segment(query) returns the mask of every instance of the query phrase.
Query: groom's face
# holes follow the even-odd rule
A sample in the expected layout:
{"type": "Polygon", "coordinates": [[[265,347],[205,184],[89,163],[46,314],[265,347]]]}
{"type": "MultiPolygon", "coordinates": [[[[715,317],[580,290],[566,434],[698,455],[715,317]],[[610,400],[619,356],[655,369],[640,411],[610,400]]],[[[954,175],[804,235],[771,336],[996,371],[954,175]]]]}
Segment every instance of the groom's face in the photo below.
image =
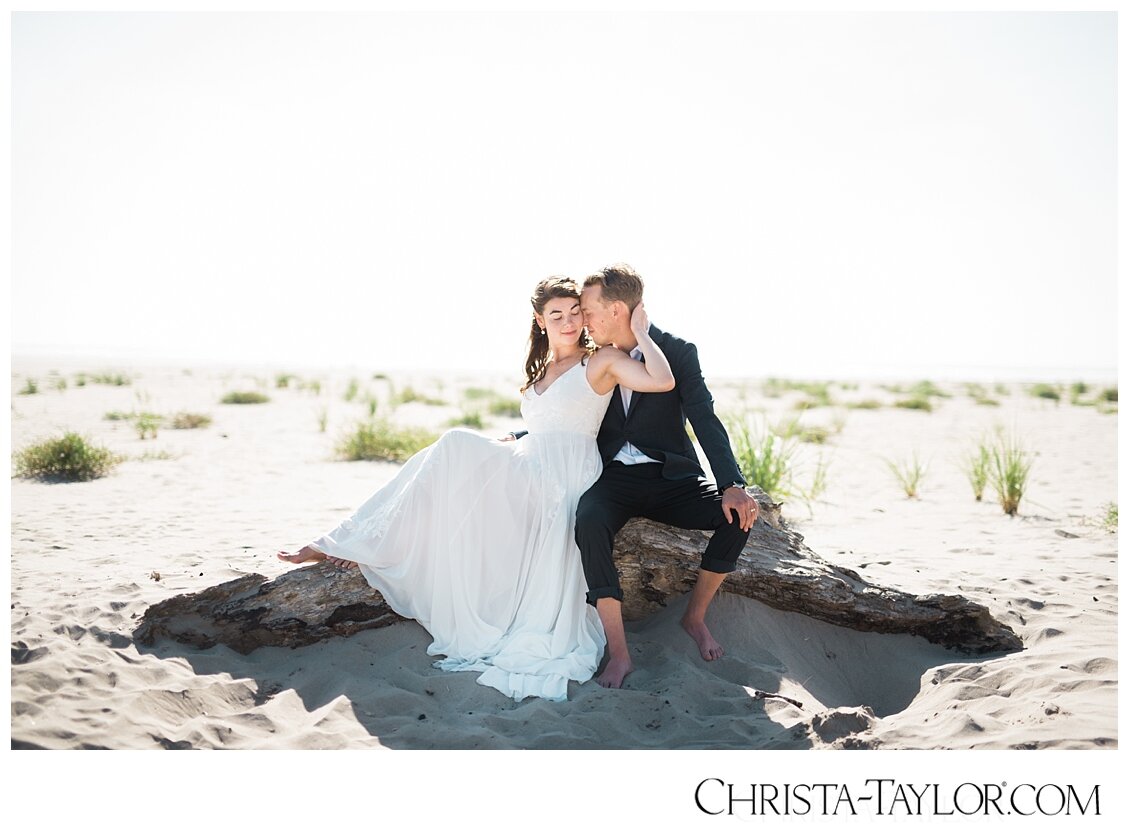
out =
{"type": "Polygon", "coordinates": [[[581,309],[589,335],[596,344],[602,346],[610,342],[613,326],[610,306],[606,305],[602,298],[602,287],[596,285],[583,288],[581,295],[581,309]]]}

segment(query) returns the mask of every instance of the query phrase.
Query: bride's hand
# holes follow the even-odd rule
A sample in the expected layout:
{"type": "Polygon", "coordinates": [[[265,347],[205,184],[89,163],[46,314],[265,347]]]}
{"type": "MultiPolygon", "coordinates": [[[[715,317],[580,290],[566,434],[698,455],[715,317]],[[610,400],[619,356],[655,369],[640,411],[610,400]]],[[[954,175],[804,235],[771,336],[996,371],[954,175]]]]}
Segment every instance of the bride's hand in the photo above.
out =
{"type": "Polygon", "coordinates": [[[650,326],[650,322],[642,301],[640,301],[633,311],[631,317],[630,325],[633,333],[637,336],[646,335],[650,326]]]}

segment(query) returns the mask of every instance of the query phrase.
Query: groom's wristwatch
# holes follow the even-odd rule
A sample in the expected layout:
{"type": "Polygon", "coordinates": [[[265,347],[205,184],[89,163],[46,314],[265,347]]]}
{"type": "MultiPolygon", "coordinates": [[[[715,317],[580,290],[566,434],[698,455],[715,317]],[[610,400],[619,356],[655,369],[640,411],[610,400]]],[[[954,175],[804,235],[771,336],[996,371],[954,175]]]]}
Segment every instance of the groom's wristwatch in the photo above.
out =
{"type": "Polygon", "coordinates": [[[737,488],[744,489],[746,488],[746,484],[740,481],[734,481],[721,488],[720,491],[723,492],[730,488],[737,488]]]}

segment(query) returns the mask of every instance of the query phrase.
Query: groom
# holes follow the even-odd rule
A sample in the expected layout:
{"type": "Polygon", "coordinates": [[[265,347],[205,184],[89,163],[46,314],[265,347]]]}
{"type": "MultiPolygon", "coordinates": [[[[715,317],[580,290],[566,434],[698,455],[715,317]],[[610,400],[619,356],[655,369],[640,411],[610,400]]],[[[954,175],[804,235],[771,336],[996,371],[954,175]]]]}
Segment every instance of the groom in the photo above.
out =
{"type": "MultiPolygon", "coordinates": [[[[721,657],[723,651],[705,624],[706,610],[728,572],[733,570],[759,512],[755,500],[748,494],[723,425],[714,413],[712,397],[704,382],[694,345],[651,326],[649,333],[667,357],[677,383],[671,392],[636,394],[617,386],[596,439],[604,465],[603,474],[579,501],[575,534],[588,586],[587,601],[595,605],[606,634],[609,660],[596,680],[605,687],[618,688],[633,668],[626,642],[621,606],[623,594],[612,558],[615,535],[631,517],[640,516],[682,528],[714,531],[702,558],[699,574],[681,623],[708,662],[721,657]],[[716,487],[707,481],[684,426],[689,419],[718,483],[716,487]]],[[[618,263],[586,278],[580,302],[589,334],[597,345],[612,344],[639,357],[630,325],[631,314],[642,298],[643,282],[630,266],[618,263]]]]}

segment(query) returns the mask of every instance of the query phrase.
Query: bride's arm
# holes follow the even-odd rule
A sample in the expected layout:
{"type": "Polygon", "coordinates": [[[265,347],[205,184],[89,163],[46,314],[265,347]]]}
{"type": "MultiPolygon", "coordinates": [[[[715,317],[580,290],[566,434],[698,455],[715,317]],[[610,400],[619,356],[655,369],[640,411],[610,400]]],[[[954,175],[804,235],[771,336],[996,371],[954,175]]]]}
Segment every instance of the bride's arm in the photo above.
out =
{"type": "Polygon", "coordinates": [[[608,382],[608,390],[619,384],[638,392],[663,392],[672,390],[676,383],[666,356],[650,336],[648,331],[651,324],[641,302],[632,313],[631,327],[643,357],[643,364],[616,348],[605,347],[596,354],[596,359],[605,365],[601,377],[608,382]]]}

